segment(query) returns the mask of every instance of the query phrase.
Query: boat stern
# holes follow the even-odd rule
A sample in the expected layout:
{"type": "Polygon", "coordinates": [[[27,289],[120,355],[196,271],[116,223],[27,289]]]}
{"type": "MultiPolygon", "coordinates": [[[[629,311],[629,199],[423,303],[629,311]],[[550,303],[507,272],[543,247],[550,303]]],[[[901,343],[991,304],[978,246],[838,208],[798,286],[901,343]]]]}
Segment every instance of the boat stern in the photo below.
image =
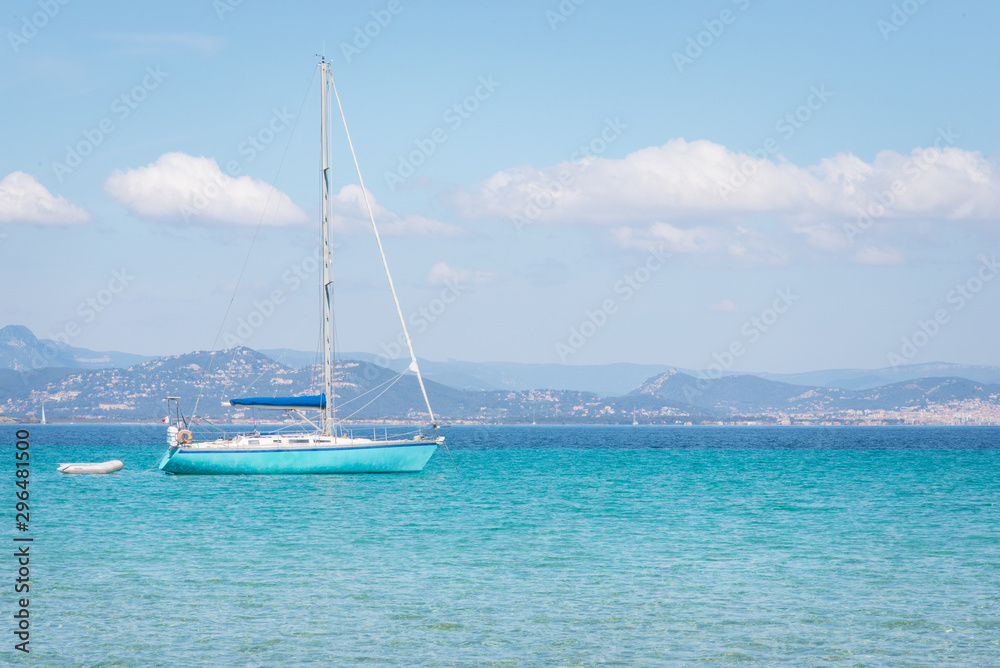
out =
{"type": "Polygon", "coordinates": [[[165,470],[168,463],[171,458],[179,449],[175,446],[171,446],[163,455],[160,459],[157,464],[157,468],[161,470],[165,470]]]}

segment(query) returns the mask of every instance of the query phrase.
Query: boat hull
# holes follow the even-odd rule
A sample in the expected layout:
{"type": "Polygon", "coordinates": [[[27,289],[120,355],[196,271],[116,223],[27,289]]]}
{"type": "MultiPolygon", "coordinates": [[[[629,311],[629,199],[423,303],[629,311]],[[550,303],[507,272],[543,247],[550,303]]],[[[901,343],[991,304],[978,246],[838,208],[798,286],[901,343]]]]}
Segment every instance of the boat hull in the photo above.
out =
{"type": "Polygon", "coordinates": [[[410,444],[276,449],[215,449],[173,447],[160,459],[159,468],[167,473],[204,475],[319,474],[380,473],[421,471],[437,448],[437,442],[427,441],[410,444]]]}
{"type": "Polygon", "coordinates": [[[123,468],[123,463],[119,460],[110,460],[110,461],[98,463],[60,463],[57,469],[60,473],[67,474],[108,474],[116,472],[123,468]]]}

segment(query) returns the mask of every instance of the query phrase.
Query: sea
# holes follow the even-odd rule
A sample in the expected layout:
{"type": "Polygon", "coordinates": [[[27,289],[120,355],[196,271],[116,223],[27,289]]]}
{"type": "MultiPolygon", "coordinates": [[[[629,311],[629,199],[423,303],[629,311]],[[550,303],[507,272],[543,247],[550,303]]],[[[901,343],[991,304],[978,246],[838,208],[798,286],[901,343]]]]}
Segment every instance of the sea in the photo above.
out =
{"type": "Polygon", "coordinates": [[[997,666],[1000,659],[1000,427],[847,427],[456,426],[443,429],[448,442],[419,474],[213,477],[167,475],[153,468],[167,446],[164,426],[0,425],[0,506],[7,548],[0,550],[0,664],[34,666],[997,666]],[[16,431],[29,431],[28,521],[17,529],[16,431]],[[58,462],[122,460],[126,467],[113,475],[61,475],[58,462]],[[29,546],[29,593],[14,593],[21,567],[14,550],[29,546]],[[28,654],[15,649],[28,610],[28,654]]]}

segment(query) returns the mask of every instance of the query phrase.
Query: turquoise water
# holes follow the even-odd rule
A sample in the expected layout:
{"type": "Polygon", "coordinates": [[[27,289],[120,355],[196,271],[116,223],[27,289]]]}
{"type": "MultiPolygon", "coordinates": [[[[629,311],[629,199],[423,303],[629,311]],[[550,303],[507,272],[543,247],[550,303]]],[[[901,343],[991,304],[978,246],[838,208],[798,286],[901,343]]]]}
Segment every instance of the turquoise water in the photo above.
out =
{"type": "MultiPolygon", "coordinates": [[[[190,477],[148,472],[164,449],[163,427],[33,426],[31,431],[31,655],[13,652],[13,587],[3,585],[0,662],[36,666],[246,666],[325,665],[475,666],[704,665],[983,666],[1000,664],[1000,524],[998,514],[1000,428],[836,428],[456,427],[445,430],[458,471],[441,448],[422,473],[348,476],[190,477]],[[59,461],[101,461],[113,458],[125,461],[125,471],[111,476],[63,476],[54,471],[59,461]]],[[[14,534],[13,426],[0,428],[8,546],[14,534]]],[[[0,558],[0,578],[12,582],[16,565],[0,558]]]]}

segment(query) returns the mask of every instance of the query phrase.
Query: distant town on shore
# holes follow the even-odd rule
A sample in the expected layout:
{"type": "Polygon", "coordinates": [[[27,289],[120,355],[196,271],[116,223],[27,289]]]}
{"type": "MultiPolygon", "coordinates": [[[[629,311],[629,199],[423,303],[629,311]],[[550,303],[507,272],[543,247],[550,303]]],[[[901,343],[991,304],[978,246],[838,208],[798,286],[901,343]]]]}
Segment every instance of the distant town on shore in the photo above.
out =
{"type": "MultiPolygon", "coordinates": [[[[876,370],[833,370],[790,375],[766,374],[711,374],[661,365],[616,364],[587,366],[421,361],[429,391],[441,423],[450,424],[831,425],[1000,425],[1000,368],[937,363],[876,370]]],[[[40,422],[43,406],[48,422],[159,422],[165,412],[164,396],[182,396],[182,407],[190,412],[199,396],[198,415],[217,422],[281,421],[283,413],[227,408],[221,402],[237,396],[317,394],[321,376],[314,354],[291,350],[255,350],[245,347],[154,358],[118,352],[96,352],[38,338],[26,327],[13,325],[0,329],[0,422],[40,422]]],[[[395,377],[407,364],[364,353],[346,353],[335,368],[339,414],[358,423],[424,421],[413,376],[404,376],[375,402],[362,408],[351,401],[395,377]]]]}

